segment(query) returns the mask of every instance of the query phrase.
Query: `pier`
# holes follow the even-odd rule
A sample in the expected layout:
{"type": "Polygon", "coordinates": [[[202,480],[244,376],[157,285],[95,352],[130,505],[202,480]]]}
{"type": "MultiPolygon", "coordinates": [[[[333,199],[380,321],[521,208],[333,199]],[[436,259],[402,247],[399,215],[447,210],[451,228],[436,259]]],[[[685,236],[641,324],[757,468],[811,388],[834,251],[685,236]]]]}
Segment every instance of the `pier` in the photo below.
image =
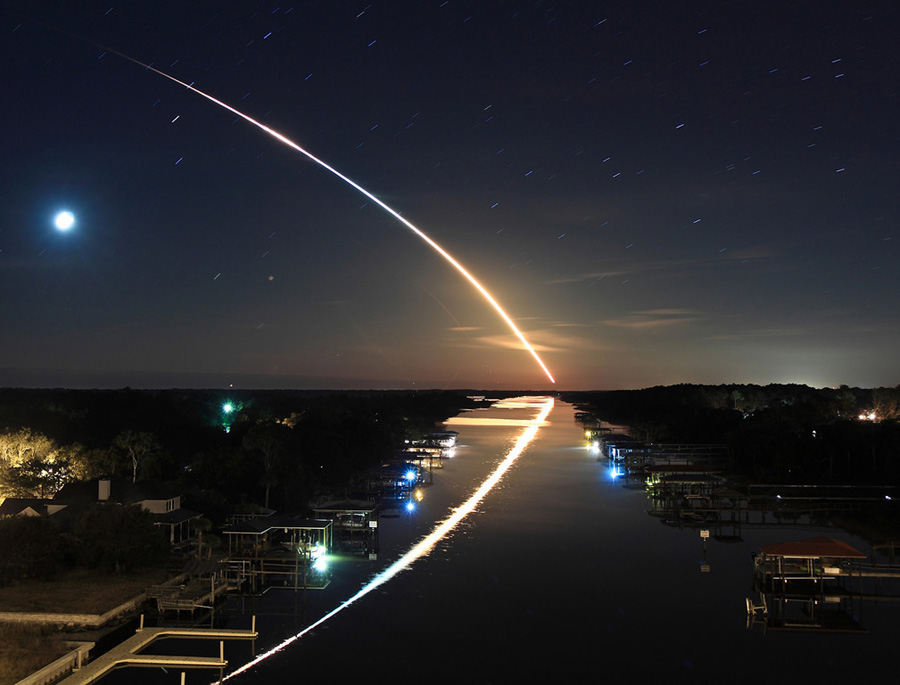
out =
{"type": "Polygon", "coordinates": [[[251,630],[233,630],[190,628],[169,628],[165,627],[145,628],[141,626],[134,635],[65,678],[59,685],[88,685],[97,681],[114,669],[125,667],[143,667],[185,669],[202,668],[219,670],[221,679],[228,663],[224,656],[224,640],[251,640],[255,654],[255,641],[258,636],[255,626],[255,617],[253,617],[251,630]],[[141,652],[155,642],[166,638],[218,640],[220,648],[218,657],[213,657],[141,654],[141,652]]]}

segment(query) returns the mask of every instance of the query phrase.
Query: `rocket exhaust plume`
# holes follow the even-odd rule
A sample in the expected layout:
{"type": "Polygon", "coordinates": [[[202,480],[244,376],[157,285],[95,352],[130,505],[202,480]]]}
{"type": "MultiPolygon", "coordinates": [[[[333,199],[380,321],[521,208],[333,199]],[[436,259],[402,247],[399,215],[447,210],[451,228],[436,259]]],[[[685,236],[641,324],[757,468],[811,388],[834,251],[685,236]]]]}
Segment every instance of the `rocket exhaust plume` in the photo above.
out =
{"type": "MultiPolygon", "coordinates": [[[[305,156],[346,183],[372,201],[420,237],[461,274],[483,297],[503,320],[538,364],[551,383],[555,383],[555,379],[541,358],[510,317],[484,286],[444,249],[421,230],[370,192],[293,141],[242,112],[189,84],[182,81],[154,67],[118,51],[78,36],[75,37],[147,69],[180,85],[241,118],[265,132],[277,140],[305,156]]],[[[74,35],[53,27],[48,27],[68,35],[74,35]]]]}

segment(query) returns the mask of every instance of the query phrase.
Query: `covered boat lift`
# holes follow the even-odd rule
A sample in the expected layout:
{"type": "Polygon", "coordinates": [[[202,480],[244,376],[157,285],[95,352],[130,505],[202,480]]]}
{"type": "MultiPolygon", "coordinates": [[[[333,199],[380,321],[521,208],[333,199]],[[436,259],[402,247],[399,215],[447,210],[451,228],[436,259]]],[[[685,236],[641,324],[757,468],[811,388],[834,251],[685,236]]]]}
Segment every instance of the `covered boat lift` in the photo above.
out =
{"type": "Polygon", "coordinates": [[[817,537],[803,540],[763,545],[754,557],[755,584],[760,594],[761,604],[747,600],[748,620],[751,624],[762,623],[767,629],[782,630],[828,632],[865,632],[857,617],[860,613],[854,609],[854,599],[859,599],[859,591],[853,592],[850,584],[855,578],[858,584],[862,574],[860,563],[868,557],[844,541],[826,537],[817,537]]]}

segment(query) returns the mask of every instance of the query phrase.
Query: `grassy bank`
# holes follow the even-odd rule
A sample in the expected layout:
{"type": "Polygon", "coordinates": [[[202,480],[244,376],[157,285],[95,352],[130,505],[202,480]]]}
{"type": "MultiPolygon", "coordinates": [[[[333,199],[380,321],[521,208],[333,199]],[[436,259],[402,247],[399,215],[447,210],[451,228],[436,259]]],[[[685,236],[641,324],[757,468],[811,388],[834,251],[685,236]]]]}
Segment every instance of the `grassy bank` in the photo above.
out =
{"type": "Polygon", "coordinates": [[[0,588],[0,611],[72,613],[101,614],[138,595],[151,585],[163,582],[167,579],[167,572],[160,567],[126,575],[106,575],[80,569],[61,574],[52,581],[27,581],[0,588]]]}
{"type": "MultiPolygon", "coordinates": [[[[100,574],[81,569],[61,574],[52,581],[28,581],[0,588],[0,612],[41,612],[91,614],[101,614],[142,593],[148,586],[166,581],[168,574],[163,568],[157,568],[122,576],[100,574]]],[[[66,638],[65,634],[51,628],[24,625],[0,623],[0,685],[10,685],[70,651],[63,643],[66,638]]]]}
{"type": "Polygon", "coordinates": [[[50,663],[70,651],[61,640],[49,639],[50,631],[40,628],[24,626],[0,624],[0,685],[11,685],[26,676],[50,663]]]}

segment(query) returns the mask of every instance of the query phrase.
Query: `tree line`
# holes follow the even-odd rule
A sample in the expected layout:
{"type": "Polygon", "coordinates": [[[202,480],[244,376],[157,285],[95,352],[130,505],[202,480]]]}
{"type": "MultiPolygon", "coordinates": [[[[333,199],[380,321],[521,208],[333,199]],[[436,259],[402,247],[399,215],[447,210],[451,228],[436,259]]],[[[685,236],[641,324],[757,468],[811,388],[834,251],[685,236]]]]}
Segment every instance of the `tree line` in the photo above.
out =
{"type": "Polygon", "coordinates": [[[795,384],[736,384],[715,386],[686,384],[630,390],[567,394],[565,398],[609,422],[629,426],[633,436],[646,443],[726,443],[732,472],[758,482],[900,485],[900,387],[869,389],[847,387],[817,389],[795,384]]]}
{"type": "MultiPolygon", "coordinates": [[[[217,526],[230,514],[262,507],[304,514],[312,501],[349,496],[361,481],[360,473],[392,456],[406,439],[415,439],[434,429],[435,424],[471,404],[463,391],[321,393],[280,391],[124,391],[0,390],[0,501],[7,497],[50,499],[68,483],[115,476],[132,482],[165,481],[179,484],[185,507],[201,512],[217,526]],[[232,410],[227,416],[222,407],[228,403],[232,410]]],[[[136,508],[97,504],[65,531],[59,530],[52,517],[0,519],[0,584],[18,578],[52,575],[61,566],[79,565],[119,572],[159,559],[156,542],[163,542],[152,526],[152,517],[136,508]]]]}

